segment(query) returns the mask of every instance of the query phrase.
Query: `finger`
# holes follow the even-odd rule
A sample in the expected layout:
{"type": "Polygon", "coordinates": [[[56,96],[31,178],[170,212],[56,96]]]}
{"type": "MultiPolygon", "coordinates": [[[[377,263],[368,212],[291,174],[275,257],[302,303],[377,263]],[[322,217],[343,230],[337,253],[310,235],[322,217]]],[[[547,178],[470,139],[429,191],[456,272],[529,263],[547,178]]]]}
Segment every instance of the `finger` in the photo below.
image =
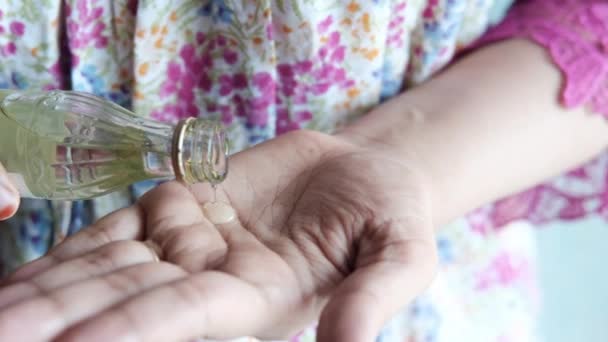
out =
{"type": "Polygon", "coordinates": [[[362,242],[360,253],[357,258],[356,270],[337,288],[322,313],[318,330],[318,342],[365,342],[374,341],[383,326],[387,321],[426,287],[432,278],[436,262],[434,243],[417,240],[388,239],[382,238],[382,243],[366,241],[362,242]]]}
{"type": "Polygon", "coordinates": [[[189,340],[202,336],[207,338],[220,340],[253,335],[262,329],[267,328],[267,324],[272,318],[270,306],[260,291],[252,285],[228,274],[214,271],[209,271],[158,287],[128,300],[82,323],[78,324],[61,336],[60,341],[143,341],[156,342],[189,340]]]}
{"type": "Polygon", "coordinates": [[[14,283],[0,290],[0,309],[28,298],[46,293],[69,284],[97,277],[130,266],[141,263],[150,262],[156,259],[156,254],[148,247],[141,242],[133,241],[117,241],[101,247],[80,257],[75,258],[51,267],[26,281],[14,283]]]}
{"type": "Polygon", "coordinates": [[[7,283],[12,283],[25,280],[61,262],[89,252],[114,241],[139,239],[142,235],[144,218],[140,207],[136,205],[115,212],[101,219],[91,226],[66,239],[66,240],[55,247],[45,256],[29,263],[19,269],[7,278],[7,283]]]}
{"type": "Polygon", "coordinates": [[[17,210],[19,203],[20,196],[18,192],[9,180],[6,171],[0,163],[0,220],[4,220],[9,218],[13,216],[17,210]]]}
{"type": "MultiPolygon", "coordinates": [[[[166,263],[148,263],[138,265],[80,283],[58,289],[16,304],[0,311],[0,341],[49,341],[76,322],[91,316],[120,302],[131,296],[161,284],[177,280],[185,276],[185,272],[179,268],[166,263]],[[33,329],[26,329],[22,327],[36,327],[33,329]],[[95,297],[90,294],[100,294],[95,297]]],[[[162,303],[169,307],[172,303],[162,303]]],[[[83,340],[91,340],[89,336],[83,340]]]]}
{"type": "Polygon", "coordinates": [[[141,199],[140,204],[146,214],[147,221],[146,238],[156,244],[162,252],[161,259],[177,264],[190,272],[196,272],[215,267],[221,263],[227,251],[227,244],[213,224],[206,219],[199,203],[190,191],[183,185],[176,183],[167,183],[160,186],[153,192],[147,194],[141,199]]]}

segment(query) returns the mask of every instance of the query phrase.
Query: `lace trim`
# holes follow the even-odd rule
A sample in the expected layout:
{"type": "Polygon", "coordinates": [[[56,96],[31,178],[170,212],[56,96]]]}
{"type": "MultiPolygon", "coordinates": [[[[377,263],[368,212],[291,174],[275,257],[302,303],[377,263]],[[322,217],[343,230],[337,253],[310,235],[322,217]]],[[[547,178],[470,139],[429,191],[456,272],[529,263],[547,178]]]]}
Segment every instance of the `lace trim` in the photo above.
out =
{"type": "Polygon", "coordinates": [[[565,77],[565,82],[560,98],[564,106],[569,108],[584,105],[588,105],[592,111],[608,118],[608,4],[604,2],[579,0],[536,0],[525,1],[514,6],[503,22],[489,31],[481,40],[481,44],[513,37],[525,37],[531,39],[547,48],[555,63],[562,71],[565,77]]]}
{"type": "MultiPolygon", "coordinates": [[[[520,2],[514,6],[502,23],[492,29],[480,40],[476,46],[499,40],[517,37],[526,37],[547,48],[556,65],[562,70],[565,80],[560,99],[565,107],[574,107],[584,105],[608,119],[608,3],[598,1],[580,0],[531,0],[520,2]]],[[[608,219],[608,153],[604,153],[593,161],[577,169],[531,189],[482,207],[469,214],[468,220],[473,230],[481,234],[486,234],[515,220],[526,220],[538,225],[557,220],[566,221],[579,219],[592,214],[608,219]]]]}

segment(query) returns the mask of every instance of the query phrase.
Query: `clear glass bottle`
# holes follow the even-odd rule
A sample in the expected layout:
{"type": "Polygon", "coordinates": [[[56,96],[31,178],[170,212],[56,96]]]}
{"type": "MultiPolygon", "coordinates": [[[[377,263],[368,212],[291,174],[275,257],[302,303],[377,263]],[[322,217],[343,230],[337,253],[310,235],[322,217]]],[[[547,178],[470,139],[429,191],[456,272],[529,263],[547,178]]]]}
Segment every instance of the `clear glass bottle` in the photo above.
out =
{"type": "Polygon", "coordinates": [[[227,136],[218,122],[202,119],[187,119],[174,126],[140,118],[129,111],[109,101],[89,94],[67,91],[24,91],[0,90],[0,162],[8,172],[9,177],[17,187],[23,197],[67,200],[86,199],[106,194],[139,181],[154,179],[162,180],[175,178],[189,184],[207,181],[214,186],[225,180],[228,170],[227,136]]]}

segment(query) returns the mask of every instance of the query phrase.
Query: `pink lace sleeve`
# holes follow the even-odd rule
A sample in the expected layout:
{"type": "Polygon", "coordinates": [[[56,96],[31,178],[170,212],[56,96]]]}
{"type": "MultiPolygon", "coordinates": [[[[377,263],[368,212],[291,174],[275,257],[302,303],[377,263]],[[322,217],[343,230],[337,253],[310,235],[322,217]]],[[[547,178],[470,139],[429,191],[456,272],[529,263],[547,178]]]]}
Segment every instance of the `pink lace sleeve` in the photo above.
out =
{"type": "Polygon", "coordinates": [[[608,3],[604,0],[531,0],[519,2],[515,5],[501,24],[493,28],[482,38],[481,43],[516,37],[522,37],[529,38],[547,48],[556,64],[562,71],[565,77],[565,82],[561,97],[562,103],[568,107],[574,107],[582,105],[589,105],[592,110],[608,118],[608,3]]]}
{"type": "MultiPolygon", "coordinates": [[[[564,85],[560,95],[562,104],[567,107],[587,106],[594,112],[608,118],[608,2],[604,0],[530,0],[517,2],[502,23],[492,29],[481,39],[480,44],[516,37],[528,38],[547,48],[556,65],[562,70],[564,77],[564,85]]],[[[540,224],[556,220],[572,220],[595,214],[608,219],[608,153],[605,153],[594,161],[537,187],[478,209],[469,215],[469,219],[474,229],[483,233],[515,220],[524,219],[540,224]]]]}

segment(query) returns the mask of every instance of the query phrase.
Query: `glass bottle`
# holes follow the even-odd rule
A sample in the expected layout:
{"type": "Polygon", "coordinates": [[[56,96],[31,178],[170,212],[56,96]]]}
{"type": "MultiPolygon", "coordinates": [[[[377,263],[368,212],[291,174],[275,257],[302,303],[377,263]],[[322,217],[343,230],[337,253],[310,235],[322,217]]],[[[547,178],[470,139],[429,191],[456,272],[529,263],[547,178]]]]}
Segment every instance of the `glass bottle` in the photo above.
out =
{"type": "Polygon", "coordinates": [[[9,178],[18,189],[23,197],[67,200],[86,199],[106,194],[139,181],[154,179],[158,180],[177,179],[189,184],[207,181],[214,186],[224,181],[228,171],[227,137],[220,123],[204,119],[185,119],[174,126],[140,118],[129,111],[109,101],[89,94],[69,91],[26,91],[0,90],[0,162],[8,172],[9,178]]]}

